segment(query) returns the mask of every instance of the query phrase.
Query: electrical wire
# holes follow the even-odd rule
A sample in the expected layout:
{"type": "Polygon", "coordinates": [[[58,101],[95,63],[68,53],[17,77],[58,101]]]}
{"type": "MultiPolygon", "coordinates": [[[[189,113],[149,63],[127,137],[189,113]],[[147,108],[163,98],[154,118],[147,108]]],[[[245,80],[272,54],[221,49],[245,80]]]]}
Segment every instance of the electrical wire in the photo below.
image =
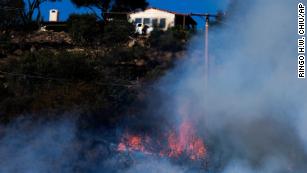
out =
{"type": "MultiPolygon", "coordinates": [[[[0,73],[8,76],[12,76],[26,78],[38,79],[45,80],[49,80],[62,82],[74,84],[74,82],[70,80],[61,78],[48,77],[40,75],[32,75],[20,73],[14,73],[2,71],[0,71],[0,73]]],[[[102,86],[115,86],[132,87],[139,86],[142,84],[126,84],[114,83],[96,82],[80,81],[79,79],[79,82],[88,83],[94,84],[102,86]]]]}

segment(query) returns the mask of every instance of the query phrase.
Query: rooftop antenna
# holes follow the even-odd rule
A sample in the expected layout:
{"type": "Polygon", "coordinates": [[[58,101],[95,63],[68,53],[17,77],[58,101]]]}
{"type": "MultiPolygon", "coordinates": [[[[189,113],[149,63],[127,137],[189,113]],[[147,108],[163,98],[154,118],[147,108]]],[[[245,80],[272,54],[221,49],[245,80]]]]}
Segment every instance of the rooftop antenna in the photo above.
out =
{"type": "Polygon", "coordinates": [[[219,17],[216,15],[206,13],[202,14],[196,13],[192,13],[189,15],[193,16],[197,16],[200,17],[205,18],[205,36],[204,34],[205,40],[205,48],[204,52],[205,64],[205,83],[206,87],[208,85],[209,77],[210,60],[209,53],[209,43],[208,39],[209,33],[209,27],[210,17],[219,17]]]}

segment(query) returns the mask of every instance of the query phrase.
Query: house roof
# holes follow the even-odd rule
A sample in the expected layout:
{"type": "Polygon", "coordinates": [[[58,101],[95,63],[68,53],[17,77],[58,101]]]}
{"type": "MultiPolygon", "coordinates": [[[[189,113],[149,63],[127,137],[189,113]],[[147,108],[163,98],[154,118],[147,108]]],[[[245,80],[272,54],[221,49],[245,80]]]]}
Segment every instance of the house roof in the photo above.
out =
{"type": "Polygon", "coordinates": [[[180,13],[168,10],[156,8],[154,7],[150,7],[145,9],[146,10],[153,9],[166,12],[178,15],[189,16],[189,14],[180,13]]]}
{"type": "MultiPolygon", "coordinates": [[[[170,13],[177,15],[184,16],[188,17],[191,21],[192,23],[197,24],[197,22],[192,18],[190,14],[188,14],[180,13],[168,10],[166,10],[158,8],[152,7],[148,7],[150,8],[146,8],[144,11],[152,9],[153,9],[165,12],[170,13]]],[[[136,12],[131,12],[130,14],[134,13],[143,12],[143,11],[134,11],[136,12]]]]}
{"type": "Polygon", "coordinates": [[[157,8],[153,7],[149,7],[144,10],[142,11],[136,11],[130,12],[130,14],[134,13],[143,12],[147,10],[153,9],[165,12],[170,13],[177,15],[187,16],[191,16],[188,14],[180,13],[168,10],[157,8]]]}

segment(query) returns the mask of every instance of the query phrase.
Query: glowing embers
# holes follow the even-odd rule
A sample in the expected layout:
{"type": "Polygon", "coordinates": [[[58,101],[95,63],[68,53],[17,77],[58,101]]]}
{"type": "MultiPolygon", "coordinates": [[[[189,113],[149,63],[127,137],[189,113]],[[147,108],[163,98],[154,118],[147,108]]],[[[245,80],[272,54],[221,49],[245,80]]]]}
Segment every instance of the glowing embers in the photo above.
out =
{"type": "Polygon", "coordinates": [[[134,151],[141,152],[145,154],[152,154],[157,155],[161,157],[165,157],[165,156],[173,158],[186,157],[193,160],[205,159],[206,153],[206,148],[204,143],[202,139],[196,135],[196,133],[191,122],[185,120],[179,127],[178,131],[171,131],[164,135],[165,137],[162,139],[158,139],[154,141],[149,137],[145,136],[125,134],[122,138],[120,142],[117,147],[117,150],[120,152],[134,151]]]}
{"type": "Polygon", "coordinates": [[[206,149],[202,139],[197,136],[196,135],[195,131],[191,123],[187,121],[184,121],[180,126],[178,135],[177,133],[171,132],[168,137],[168,142],[170,151],[168,154],[169,157],[179,157],[184,154],[193,160],[206,158],[205,157],[206,153],[206,149]]]}
{"type": "Polygon", "coordinates": [[[137,135],[132,135],[126,134],[122,137],[121,141],[118,145],[117,150],[122,152],[125,151],[138,151],[145,152],[144,141],[144,140],[141,136],[137,135]]]}

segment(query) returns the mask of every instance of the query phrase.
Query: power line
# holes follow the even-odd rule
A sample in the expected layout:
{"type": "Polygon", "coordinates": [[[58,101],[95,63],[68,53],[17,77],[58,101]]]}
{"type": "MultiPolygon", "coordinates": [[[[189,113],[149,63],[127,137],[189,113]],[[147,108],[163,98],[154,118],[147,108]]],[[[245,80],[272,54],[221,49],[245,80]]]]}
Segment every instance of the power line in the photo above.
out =
{"type": "Polygon", "coordinates": [[[41,76],[37,75],[32,75],[19,73],[15,73],[0,71],[0,73],[7,75],[13,76],[24,77],[24,78],[26,77],[36,79],[40,79],[51,80],[64,81],[65,79],[56,78],[48,77],[41,76]]]}
{"type": "MultiPolygon", "coordinates": [[[[38,79],[45,80],[49,80],[62,82],[74,84],[75,82],[71,80],[67,79],[60,78],[48,77],[40,75],[32,75],[20,73],[14,73],[2,71],[0,71],[0,73],[4,74],[5,75],[18,77],[27,78],[38,79]]],[[[108,82],[109,83],[101,82],[93,82],[83,81],[79,80],[78,82],[89,83],[104,86],[118,86],[129,87],[140,86],[140,84],[124,84],[108,82]]]]}

